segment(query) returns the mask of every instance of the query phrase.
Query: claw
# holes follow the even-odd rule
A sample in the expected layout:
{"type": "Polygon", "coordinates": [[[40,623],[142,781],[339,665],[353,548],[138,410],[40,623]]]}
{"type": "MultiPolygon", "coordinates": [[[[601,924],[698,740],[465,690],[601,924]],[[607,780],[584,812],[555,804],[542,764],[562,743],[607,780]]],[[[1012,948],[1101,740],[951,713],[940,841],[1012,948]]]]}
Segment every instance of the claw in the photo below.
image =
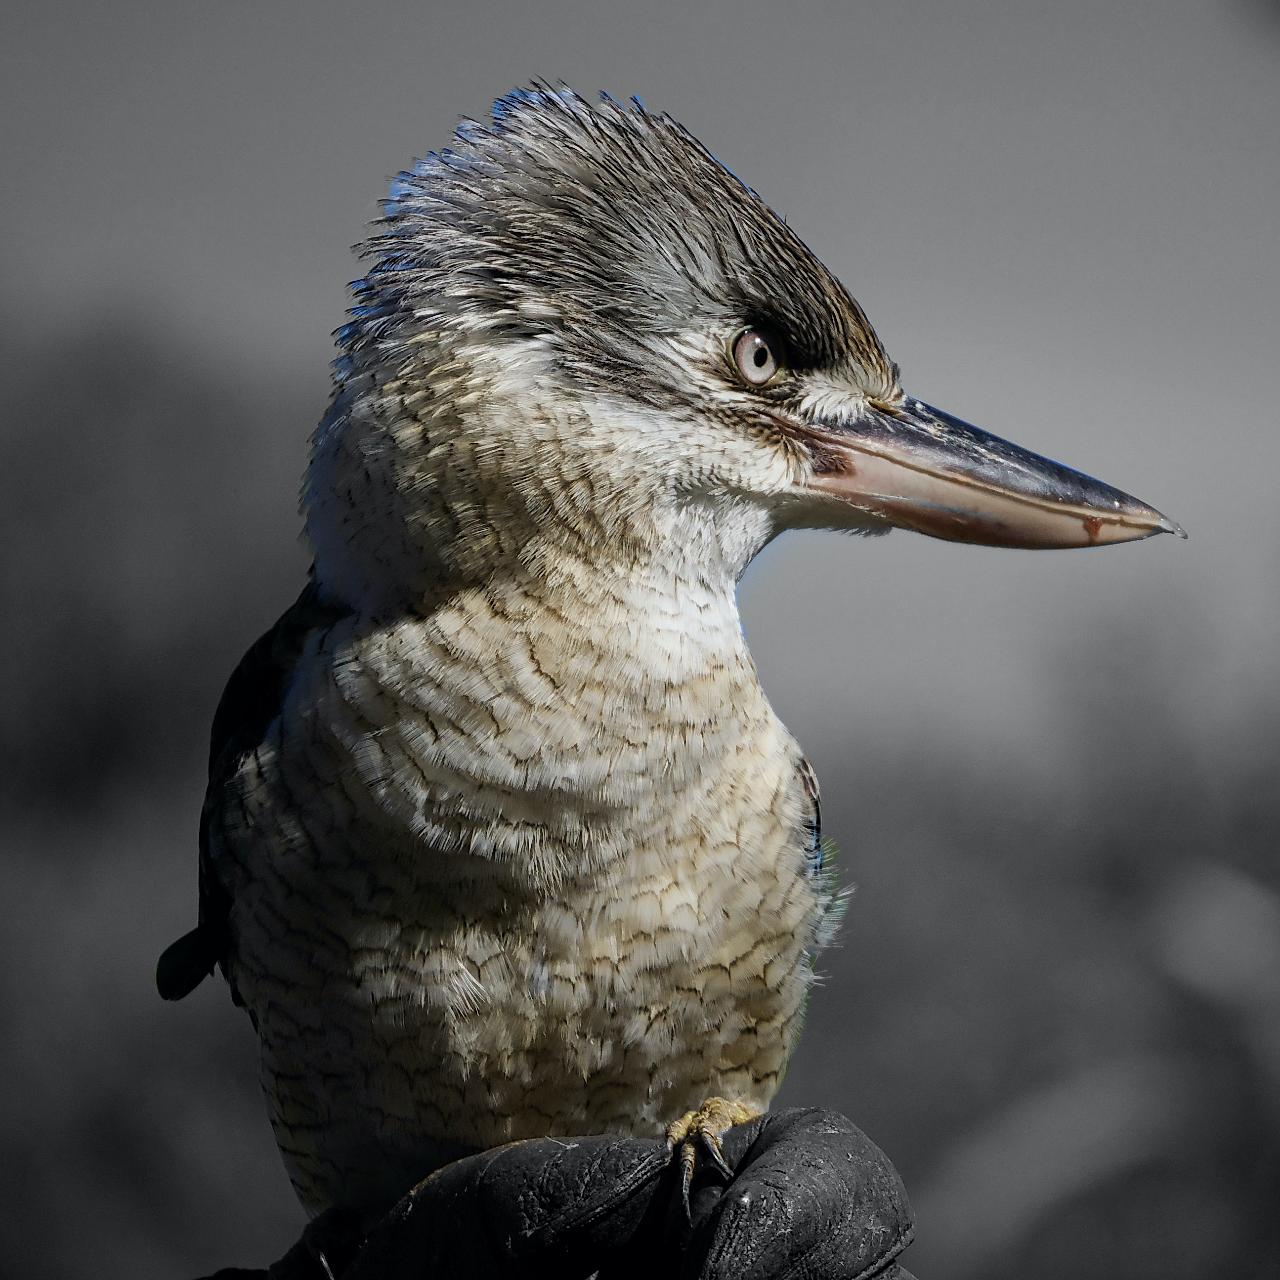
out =
{"type": "Polygon", "coordinates": [[[708,1132],[702,1132],[700,1136],[713,1164],[727,1181],[732,1179],[734,1172],[725,1159],[721,1139],[718,1135],[708,1132]]]}
{"type": "Polygon", "coordinates": [[[688,1112],[668,1127],[666,1135],[668,1152],[673,1154],[679,1147],[681,1172],[681,1197],[687,1223],[692,1223],[690,1192],[697,1165],[698,1146],[702,1147],[711,1164],[727,1182],[733,1178],[734,1172],[725,1159],[721,1137],[729,1128],[756,1118],[764,1112],[751,1104],[712,1096],[697,1109],[688,1112]]]}
{"type": "MultiPolygon", "coordinates": [[[[357,1219],[347,1212],[330,1208],[310,1222],[305,1229],[295,1251],[308,1260],[301,1273],[309,1277],[319,1276],[326,1280],[335,1280],[347,1268],[362,1242],[364,1233],[357,1219]]],[[[292,1275],[293,1271],[280,1273],[292,1275]]]]}

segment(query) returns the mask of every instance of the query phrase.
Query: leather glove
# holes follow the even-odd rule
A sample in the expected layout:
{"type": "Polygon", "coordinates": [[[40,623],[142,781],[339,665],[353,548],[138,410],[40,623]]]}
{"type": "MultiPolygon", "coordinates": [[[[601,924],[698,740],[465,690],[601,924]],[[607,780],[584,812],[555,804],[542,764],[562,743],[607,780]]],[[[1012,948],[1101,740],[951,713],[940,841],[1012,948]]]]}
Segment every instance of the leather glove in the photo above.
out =
{"type": "Polygon", "coordinates": [[[912,1280],[895,1260],[912,1238],[911,1216],[904,1189],[889,1159],[843,1115],[816,1109],[790,1109],[731,1128],[722,1139],[731,1180],[700,1156],[685,1213],[678,1165],[661,1139],[602,1136],[525,1140],[468,1157],[437,1170],[400,1201],[359,1245],[341,1241],[340,1224],[320,1218],[290,1254],[268,1272],[219,1272],[221,1280],[258,1275],[277,1280],[321,1280],[326,1264],[338,1280],[629,1280],[661,1274],[707,1280],[912,1280]]]}

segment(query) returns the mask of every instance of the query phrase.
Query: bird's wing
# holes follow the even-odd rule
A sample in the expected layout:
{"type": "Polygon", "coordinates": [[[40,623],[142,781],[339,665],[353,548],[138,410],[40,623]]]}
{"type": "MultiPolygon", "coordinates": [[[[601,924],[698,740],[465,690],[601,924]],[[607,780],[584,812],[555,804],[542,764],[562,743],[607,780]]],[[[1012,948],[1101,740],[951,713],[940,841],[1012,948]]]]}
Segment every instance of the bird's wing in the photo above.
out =
{"type": "Polygon", "coordinates": [[[836,875],[833,843],[822,838],[820,794],[817,776],[806,758],[801,756],[798,767],[799,777],[808,806],[804,826],[804,853],[806,869],[817,894],[817,909],[812,923],[807,950],[811,961],[834,940],[853,888],[840,889],[836,875]]]}
{"type": "Polygon", "coordinates": [[[225,969],[231,896],[214,872],[209,849],[209,823],[223,784],[235,773],[246,754],[258,748],[278,714],[309,633],[332,625],[345,610],[321,603],[314,583],[310,581],[293,605],[245,653],[226,684],[213,719],[209,758],[209,779],[201,817],[199,839],[199,924],[165,950],[157,964],[156,981],[161,996],[169,1001],[184,998],[220,963],[225,969]]]}
{"type": "Polygon", "coordinates": [[[824,871],[825,856],[821,833],[821,815],[820,790],[817,777],[807,758],[801,756],[798,769],[803,790],[809,805],[809,810],[805,824],[805,852],[806,866],[811,876],[818,877],[824,871]]]}

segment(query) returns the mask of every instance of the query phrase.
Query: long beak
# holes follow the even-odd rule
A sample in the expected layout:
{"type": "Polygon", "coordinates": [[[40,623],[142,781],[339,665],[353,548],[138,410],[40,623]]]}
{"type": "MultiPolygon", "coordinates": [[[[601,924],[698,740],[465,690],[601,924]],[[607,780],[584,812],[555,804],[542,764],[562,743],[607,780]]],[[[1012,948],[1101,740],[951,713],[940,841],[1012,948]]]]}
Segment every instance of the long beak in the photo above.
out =
{"type": "Polygon", "coordinates": [[[1013,444],[909,397],[899,405],[869,409],[849,426],[809,422],[801,431],[815,468],[811,488],[840,498],[883,521],[942,539],[994,546],[1032,548],[1082,547],[1142,539],[1164,531],[1186,538],[1185,532],[1157,510],[1104,483],[1013,444]]]}

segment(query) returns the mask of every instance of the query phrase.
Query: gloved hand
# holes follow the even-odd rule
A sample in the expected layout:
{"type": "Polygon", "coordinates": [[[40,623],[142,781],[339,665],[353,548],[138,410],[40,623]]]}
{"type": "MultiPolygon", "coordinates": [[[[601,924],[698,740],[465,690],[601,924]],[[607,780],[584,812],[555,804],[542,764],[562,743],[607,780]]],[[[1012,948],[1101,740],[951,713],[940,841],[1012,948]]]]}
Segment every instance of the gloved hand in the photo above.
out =
{"type": "MultiPolygon", "coordinates": [[[[448,1164],[418,1185],[379,1223],[345,1265],[340,1250],[324,1249],[337,1280],[588,1280],[635,1280],[656,1275],[725,1280],[912,1280],[894,1260],[912,1237],[910,1211],[901,1182],[885,1155],[848,1120],[834,1112],[792,1108],[731,1128],[723,1138],[725,1158],[734,1175],[728,1183],[707,1160],[699,1159],[686,1218],[678,1169],[663,1140],[607,1136],[529,1139],[448,1164]]],[[[266,1274],[276,1280],[324,1276],[316,1251],[326,1233],[321,1219],[315,1233],[266,1274]]]]}

